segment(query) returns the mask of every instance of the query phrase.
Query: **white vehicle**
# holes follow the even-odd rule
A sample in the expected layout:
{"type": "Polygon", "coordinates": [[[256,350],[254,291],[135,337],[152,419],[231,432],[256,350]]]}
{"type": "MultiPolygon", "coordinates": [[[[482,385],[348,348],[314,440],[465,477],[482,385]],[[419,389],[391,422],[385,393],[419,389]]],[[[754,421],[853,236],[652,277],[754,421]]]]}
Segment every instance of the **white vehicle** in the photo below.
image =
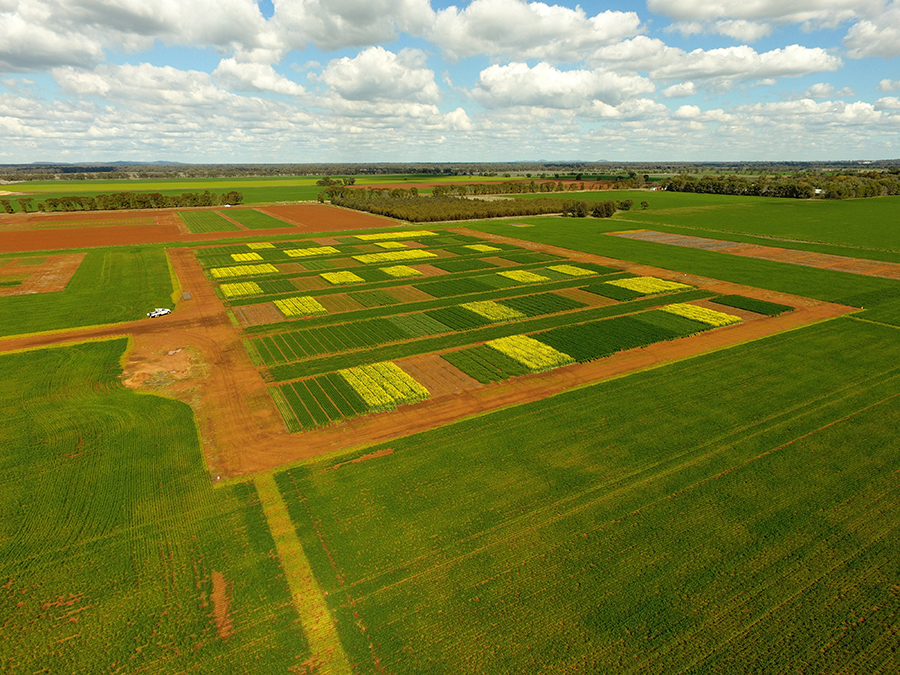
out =
{"type": "Polygon", "coordinates": [[[156,318],[162,316],[167,315],[171,313],[171,309],[165,308],[156,308],[155,310],[148,313],[147,316],[151,318],[156,318]]]}

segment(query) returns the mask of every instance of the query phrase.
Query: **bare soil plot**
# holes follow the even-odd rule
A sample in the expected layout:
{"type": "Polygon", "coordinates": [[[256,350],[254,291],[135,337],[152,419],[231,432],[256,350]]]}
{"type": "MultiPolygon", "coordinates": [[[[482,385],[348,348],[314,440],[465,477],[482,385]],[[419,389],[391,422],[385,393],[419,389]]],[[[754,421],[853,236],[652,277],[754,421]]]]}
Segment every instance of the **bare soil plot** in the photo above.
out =
{"type": "Polygon", "coordinates": [[[433,398],[449,395],[455,395],[468,390],[477,388],[482,386],[478,381],[463,373],[437,354],[426,354],[395,361],[399,366],[427,389],[433,398]]]}
{"type": "Polygon", "coordinates": [[[25,277],[20,285],[5,288],[0,287],[0,297],[5,296],[21,295],[62,291],[66,286],[78,268],[84,258],[84,253],[57,255],[45,257],[40,264],[35,265],[33,261],[28,259],[18,259],[6,264],[2,268],[2,276],[25,277]]]}
{"type": "Polygon", "coordinates": [[[317,301],[327,309],[329,313],[336,313],[364,309],[365,307],[351,296],[347,294],[341,294],[327,295],[318,297],[317,301]]]}
{"type": "Polygon", "coordinates": [[[394,227],[398,225],[397,221],[392,219],[321,204],[303,204],[301,205],[283,205],[259,207],[256,209],[286,221],[305,231],[312,232],[319,232],[394,227]]]}
{"type": "Polygon", "coordinates": [[[283,314],[279,312],[273,303],[263,303],[258,305],[252,305],[234,308],[231,310],[238,319],[242,327],[281,322],[286,320],[283,314]]]}
{"type": "Polygon", "coordinates": [[[434,300],[433,296],[413,286],[409,285],[383,289],[390,295],[402,303],[415,302],[421,301],[434,300]]]}
{"type": "Polygon", "coordinates": [[[684,247],[718,251],[727,254],[787,263],[823,269],[847,272],[860,275],[896,279],[900,279],[900,264],[873,260],[776,247],[732,242],[693,236],[679,235],[649,230],[627,231],[606,233],[613,236],[684,247]]]}

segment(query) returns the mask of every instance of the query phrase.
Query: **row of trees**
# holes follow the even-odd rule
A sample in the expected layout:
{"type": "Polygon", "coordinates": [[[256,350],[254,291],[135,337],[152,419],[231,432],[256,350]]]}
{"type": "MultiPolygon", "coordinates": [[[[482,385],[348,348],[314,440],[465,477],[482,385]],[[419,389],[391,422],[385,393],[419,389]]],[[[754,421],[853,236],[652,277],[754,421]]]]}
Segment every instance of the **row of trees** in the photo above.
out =
{"type": "Polygon", "coordinates": [[[448,195],[430,196],[420,196],[415,188],[386,190],[370,189],[352,189],[345,187],[333,187],[319,197],[323,202],[326,196],[334,205],[396,218],[412,222],[426,222],[555,214],[583,217],[590,215],[597,217],[609,217],[615,213],[619,205],[629,209],[632,201],[617,203],[613,201],[593,202],[582,200],[563,200],[550,198],[524,199],[509,199],[488,201],[448,195]]]}
{"type": "MultiPolygon", "coordinates": [[[[49,198],[35,204],[34,198],[20,198],[16,200],[21,211],[26,213],[36,211],[42,212],[153,209],[213,206],[228,204],[234,205],[242,203],[244,197],[240,192],[232,191],[219,195],[206,189],[204,192],[184,193],[177,195],[165,195],[161,193],[141,193],[125,192],[92,196],[68,196],[57,198],[49,198]]],[[[0,204],[7,213],[14,213],[16,210],[9,199],[0,199],[0,204]]]]}
{"type": "Polygon", "coordinates": [[[806,199],[817,197],[831,199],[861,198],[900,194],[900,175],[892,172],[872,172],[858,174],[818,175],[814,174],[762,176],[752,180],[736,175],[695,177],[682,174],[663,181],[660,186],[667,191],[715,194],[761,196],[806,199]]]}

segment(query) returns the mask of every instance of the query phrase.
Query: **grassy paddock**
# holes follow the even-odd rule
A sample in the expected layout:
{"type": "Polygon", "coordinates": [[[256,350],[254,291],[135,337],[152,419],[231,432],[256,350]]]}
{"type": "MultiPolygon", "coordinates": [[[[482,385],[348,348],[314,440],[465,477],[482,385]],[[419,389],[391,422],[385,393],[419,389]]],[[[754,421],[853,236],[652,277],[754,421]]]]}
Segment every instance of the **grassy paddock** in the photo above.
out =
{"type": "Polygon", "coordinates": [[[121,322],[140,318],[156,306],[170,306],[173,289],[172,280],[165,252],[161,247],[125,247],[100,251],[89,251],[64,291],[50,293],[4,297],[0,298],[0,336],[6,336],[121,322]]]}
{"type": "Polygon", "coordinates": [[[4,618],[2,664],[10,672],[183,672],[197,669],[208,672],[285,672],[309,654],[281,569],[271,554],[274,547],[253,485],[238,484],[214,489],[204,468],[193,415],[187,404],[128,391],[117,382],[125,339],[0,356],[5,385],[0,391],[0,413],[5,421],[0,458],[0,577],[6,584],[0,596],[0,613],[4,618]],[[227,627],[217,629],[212,598],[217,586],[230,597],[227,627]]]}
{"type": "MultiPolygon", "coordinates": [[[[459,671],[506,672],[589,669],[595,672],[736,672],[802,669],[834,672],[849,663],[864,663],[869,673],[897,670],[898,654],[884,647],[896,641],[894,618],[900,609],[895,552],[900,544],[895,428],[900,421],[900,346],[894,329],[845,318],[517,407],[389,443],[393,454],[323,472],[324,462],[286,471],[276,477],[312,566],[338,624],[342,642],[358,672],[442,673],[459,671]],[[847,344],[866,344],[865,350],[847,349],[847,344]]],[[[360,450],[359,455],[377,452],[381,445],[360,450]]]]}

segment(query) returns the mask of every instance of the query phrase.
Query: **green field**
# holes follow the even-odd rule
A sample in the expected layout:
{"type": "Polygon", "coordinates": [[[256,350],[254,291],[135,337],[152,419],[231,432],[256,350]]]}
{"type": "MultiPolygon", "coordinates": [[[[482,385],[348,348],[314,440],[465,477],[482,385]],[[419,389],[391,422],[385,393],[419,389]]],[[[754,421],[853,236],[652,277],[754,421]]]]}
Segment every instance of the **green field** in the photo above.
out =
{"type": "Polygon", "coordinates": [[[229,221],[220,214],[214,211],[202,210],[196,211],[183,211],[177,212],[178,217],[181,219],[191,233],[225,232],[228,231],[239,231],[241,228],[229,221]]]}
{"type": "Polygon", "coordinates": [[[899,666],[895,614],[900,608],[896,551],[900,543],[898,470],[895,431],[900,418],[900,343],[895,329],[842,319],[367,449],[393,448],[391,455],[323,472],[326,461],[276,475],[306,552],[334,613],[342,642],[358,672],[525,672],[545,669],[602,672],[784,672],[793,670],[891,672],[899,666]],[[844,349],[848,341],[868,345],[862,353],[844,349]]]}
{"type": "Polygon", "coordinates": [[[0,356],[5,385],[0,391],[0,412],[5,420],[0,465],[0,577],[5,584],[0,595],[0,613],[4,617],[2,663],[5,672],[219,672],[287,672],[287,667],[300,664],[309,653],[278,564],[271,554],[274,547],[252,483],[213,489],[205,469],[193,416],[188,405],[153,396],[137,394],[121,386],[116,378],[126,339],[0,356]],[[215,576],[225,579],[230,597],[231,635],[219,638],[211,601],[215,576]]]}
{"type": "Polygon", "coordinates": [[[20,296],[0,297],[0,337],[63,329],[122,322],[138,319],[154,308],[171,306],[173,289],[171,277],[165,252],[161,247],[122,247],[117,249],[89,251],[64,291],[20,296]]]}

